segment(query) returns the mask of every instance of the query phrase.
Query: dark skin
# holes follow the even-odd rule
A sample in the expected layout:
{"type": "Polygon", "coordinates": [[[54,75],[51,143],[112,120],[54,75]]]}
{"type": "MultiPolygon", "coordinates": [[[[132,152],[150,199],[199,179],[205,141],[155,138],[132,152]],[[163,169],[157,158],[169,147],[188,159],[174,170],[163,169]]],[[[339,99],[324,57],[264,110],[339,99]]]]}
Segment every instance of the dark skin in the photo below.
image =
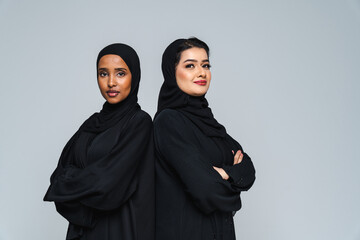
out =
{"type": "Polygon", "coordinates": [[[132,76],[129,68],[125,62],[121,57],[117,55],[110,54],[108,55],[104,55],[100,60],[98,66],[98,85],[101,93],[104,98],[111,104],[115,104],[120,102],[127,98],[130,93],[131,89],[131,82],[132,76]]]}

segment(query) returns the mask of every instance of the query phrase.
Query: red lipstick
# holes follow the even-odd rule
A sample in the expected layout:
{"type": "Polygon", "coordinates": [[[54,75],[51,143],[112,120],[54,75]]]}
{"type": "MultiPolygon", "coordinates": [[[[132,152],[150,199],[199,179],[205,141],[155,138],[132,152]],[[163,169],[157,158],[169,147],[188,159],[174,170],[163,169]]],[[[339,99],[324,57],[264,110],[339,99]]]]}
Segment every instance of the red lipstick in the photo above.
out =
{"type": "Polygon", "coordinates": [[[200,85],[201,86],[205,86],[207,82],[206,80],[196,80],[198,81],[194,81],[194,83],[200,85]]]}

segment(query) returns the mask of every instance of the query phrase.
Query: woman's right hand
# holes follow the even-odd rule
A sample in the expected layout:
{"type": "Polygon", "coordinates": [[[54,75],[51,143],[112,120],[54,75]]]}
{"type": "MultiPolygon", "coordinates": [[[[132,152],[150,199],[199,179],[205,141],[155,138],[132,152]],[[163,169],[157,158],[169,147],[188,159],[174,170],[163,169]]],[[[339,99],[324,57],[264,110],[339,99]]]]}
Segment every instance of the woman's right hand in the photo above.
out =
{"type": "MultiPolygon", "coordinates": [[[[241,150],[238,150],[235,155],[234,158],[234,160],[233,165],[241,163],[241,162],[243,158],[243,152],[242,154],[241,150]]],[[[232,149],[232,153],[234,154],[234,152],[232,149]]]]}

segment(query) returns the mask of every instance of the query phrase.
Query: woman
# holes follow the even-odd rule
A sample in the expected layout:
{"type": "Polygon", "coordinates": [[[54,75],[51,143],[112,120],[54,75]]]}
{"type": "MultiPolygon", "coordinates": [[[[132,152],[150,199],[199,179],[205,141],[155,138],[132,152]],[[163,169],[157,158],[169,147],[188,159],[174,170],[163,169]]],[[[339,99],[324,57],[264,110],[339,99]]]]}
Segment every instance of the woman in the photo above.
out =
{"type": "Polygon", "coordinates": [[[242,149],[240,145],[226,133],[226,129],[215,120],[205,97],[211,78],[210,65],[208,57],[209,49],[205,43],[195,38],[179,39],[170,44],[164,52],[162,60],[162,68],[164,80],[159,96],[158,108],[154,122],[154,135],[157,160],[156,165],[156,240],[181,240],[185,239],[200,240],[226,240],[235,239],[233,220],[233,213],[241,208],[240,192],[248,190],[252,185],[255,179],[255,170],[250,158],[242,149]]]}
{"type": "Polygon", "coordinates": [[[101,94],[106,100],[100,113],[96,113],[86,120],[64,148],[57,167],[51,177],[51,184],[44,198],[45,201],[54,201],[58,212],[70,222],[66,239],[109,240],[148,240],[154,239],[154,199],[154,161],[152,127],[151,117],[141,109],[137,102],[137,96],[140,78],[140,64],[136,52],[130,47],[124,44],[112,44],[100,51],[97,60],[97,79],[101,94]]]}

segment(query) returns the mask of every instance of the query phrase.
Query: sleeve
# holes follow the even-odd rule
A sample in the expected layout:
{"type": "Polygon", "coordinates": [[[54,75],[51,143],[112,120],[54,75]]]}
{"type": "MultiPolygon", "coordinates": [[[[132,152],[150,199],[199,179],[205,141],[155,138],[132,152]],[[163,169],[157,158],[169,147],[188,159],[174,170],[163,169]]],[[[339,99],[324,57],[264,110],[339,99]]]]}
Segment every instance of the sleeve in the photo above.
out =
{"type": "Polygon", "coordinates": [[[173,169],[183,184],[184,191],[193,199],[195,205],[202,211],[207,214],[217,210],[225,212],[231,212],[241,209],[240,190],[233,187],[228,181],[224,181],[208,161],[200,150],[199,142],[193,131],[189,127],[190,122],[186,121],[182,115],[174,111],[164,111],[166,114],[160,114],[154,123],[154,132],[156,149],[160,155],[157,161],[162,161],[173,169]]]}
{"type": "Polygon", "coordinates": [[[233,186],[238,188],[242,191],[246,191],[250,189],[253,184],[255,180],[255,169],[250,157],[249,157],[247,153],[243,153],[243,159],[241,163],[230,166],[223,166],[223,168],[228,175],[229,175],[230,179],[229,179],[233,186]]]}
{"type": "MultiPolygon", "coordinates": [[[[92,227],[95,223],[93,215],[94,215],[94,210],[81,204],[80,202],[76,201],[71,201],[67,202],[55,202],[57,212],[61,215],[71,223],[83,227],[92,227]]],[[[44,197],[43,201],[52,201],[58,197],[53,195],[53,186],[54,182],[57,182],[57,178],[62,174],[66,174],[68,166],[64,168],[62,165],[68,165],[68,163],[62,163],[60,158],[58,165],[54,172],[52,174],[50,180],[51,184],[47,192],[44,197]]],[[[65,149],[69,148],[69,146],[73,143],[77,133],[75,133],[70,139],[65,146],[62,152],[61,157],[64,153],[65,149]]]]}
{"type": "Polygon", "coordinates": [[[78,202],[74,201],[70,202],[55,202],[55,204],[57,212],[61,215],[71,223],[75,225],[83,227],[92,228],[95,224],[96,222],[94,216],[94,209],[89,208],[78,202]]]}
{"type": "Polygon", "coordinates": [[[85,222],[81,218],[92,217],[92,210],[106,211],[116,209],[126,202],[136,190],[137,186],[137,169],[140,162],[146,160],[146,153],[151,144],[152,134],[152,122],[150,116],[140,117],[137,115],[130,120],[128,125],[121,135],[118,142],[112,150],[104,157],[82,169],[72,166],[67,168],[58,177],[54,178],[52,183],[44,199],[48,201],[56,201],[57,211],[71,222],[83,226],[87,225],[91,225],[91,222],[85,222]],[[71,218],[78,214],[77,221],[71,218]],[[73,211],[77,211],[76,215],[73,211]]]}

